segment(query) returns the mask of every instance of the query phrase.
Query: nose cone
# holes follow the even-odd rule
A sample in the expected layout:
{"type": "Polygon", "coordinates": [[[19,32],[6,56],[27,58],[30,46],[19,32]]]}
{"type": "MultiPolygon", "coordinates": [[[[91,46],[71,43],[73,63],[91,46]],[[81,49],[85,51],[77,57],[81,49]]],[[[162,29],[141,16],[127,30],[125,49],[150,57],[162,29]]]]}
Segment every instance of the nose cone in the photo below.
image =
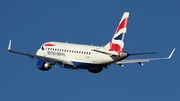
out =
{"type": "Polygon", "coordinates": [[[125,52],[120,52],[120,57],[123,58],[127,58],[129,55],[129,53],[125,52]]]}

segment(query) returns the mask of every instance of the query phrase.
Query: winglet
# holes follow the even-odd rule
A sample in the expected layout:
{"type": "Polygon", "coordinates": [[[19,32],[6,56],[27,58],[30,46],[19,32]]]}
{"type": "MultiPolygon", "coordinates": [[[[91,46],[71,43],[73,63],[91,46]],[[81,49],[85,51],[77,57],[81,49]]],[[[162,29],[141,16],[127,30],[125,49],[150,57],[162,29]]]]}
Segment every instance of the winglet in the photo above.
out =
{"type": "Polygon", "coordinates": [[[168,58],[169,60],[171,58],[175,50],[175,47],[170,54],[168,58]]]}
{"type": "Polygon", "coordinates": [[[8,51],[12,50],[11,49],[11,41],[10,39],[8,47],[8,51]]]}

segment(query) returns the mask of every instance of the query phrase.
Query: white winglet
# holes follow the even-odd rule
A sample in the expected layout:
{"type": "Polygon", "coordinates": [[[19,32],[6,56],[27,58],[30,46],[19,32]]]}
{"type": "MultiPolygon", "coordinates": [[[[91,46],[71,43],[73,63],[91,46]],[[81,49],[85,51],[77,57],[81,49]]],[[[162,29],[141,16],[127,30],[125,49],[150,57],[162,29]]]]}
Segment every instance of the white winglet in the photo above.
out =
{"type": "Polygon", "coordinates": [[[10,39],[8,47],[8,51],[12,50],[11,49],[11,41],[10,39]]]}
{"type": "Polygon", "coordinates": [[[169,60],[171,58],[175,50],[175,48],[174,48],[168,58],[169,60]]]}

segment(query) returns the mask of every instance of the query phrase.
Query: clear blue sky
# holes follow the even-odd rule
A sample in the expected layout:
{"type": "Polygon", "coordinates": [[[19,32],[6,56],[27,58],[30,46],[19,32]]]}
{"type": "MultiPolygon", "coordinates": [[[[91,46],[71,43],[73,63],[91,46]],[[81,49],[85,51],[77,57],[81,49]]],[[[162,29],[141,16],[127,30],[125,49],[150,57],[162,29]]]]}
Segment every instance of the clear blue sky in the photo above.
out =
{"type": "Polygon", "coordinates": [[[1,61],[0,78],[0,101],[51,101],[55,100],[66,101],[146,101],[180,101],[180,67],[178,63],[180,54],[180,5],[180,0],[137,0],[133,1],[125,0],[92,0],[88,1],[82,0],[30,0],[0,0],[0,39],[1,49],[0,57],[1,61]],[[135,57],[133,58],[163,57],[168,56],[175,46],[176,50],[171,60],[159,61],[153,61],[149,63],[145,63],[144,67],[137,64],[128,64],[123,68],[117,65],[111,65],[108,69],[104,69],[100,74],[93,74],[83,70],[78,71],[65,69],[57,66],[46,72],[41,71],[36,68],[36,60],[32,60],[27,57],[6,52],[9,39],[12,39],[12,48],[16,50],[27,52],[35,54],[40,45],[47,41],[58,41],[87,44],[104,45],[110,41],[118,23],[122,15],[125,11],[129,11],[130,15],[125,43],[125,51],[132,53],[139,52],[157,51],[160,54],[135,57]]]}

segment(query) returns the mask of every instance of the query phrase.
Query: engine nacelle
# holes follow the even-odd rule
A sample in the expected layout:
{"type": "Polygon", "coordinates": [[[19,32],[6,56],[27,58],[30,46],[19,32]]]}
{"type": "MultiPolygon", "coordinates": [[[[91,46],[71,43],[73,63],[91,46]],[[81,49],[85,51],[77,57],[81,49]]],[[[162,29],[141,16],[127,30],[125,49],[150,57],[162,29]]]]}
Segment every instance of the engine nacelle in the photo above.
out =
{"type": "Polygon", "coordinates": [[[88,69],[89,72],[94,73],[98,73],[102,71],[103,70],[102,66],[101,68],[98,68],[88,69]]]}
{"type": "Polygon", "coordinates": [[[41,70],[45,71],[49,70],[52,66],[51,64],[43,60],[39,60],[36,65],[37,65],[37,68],[41,70]]]}

